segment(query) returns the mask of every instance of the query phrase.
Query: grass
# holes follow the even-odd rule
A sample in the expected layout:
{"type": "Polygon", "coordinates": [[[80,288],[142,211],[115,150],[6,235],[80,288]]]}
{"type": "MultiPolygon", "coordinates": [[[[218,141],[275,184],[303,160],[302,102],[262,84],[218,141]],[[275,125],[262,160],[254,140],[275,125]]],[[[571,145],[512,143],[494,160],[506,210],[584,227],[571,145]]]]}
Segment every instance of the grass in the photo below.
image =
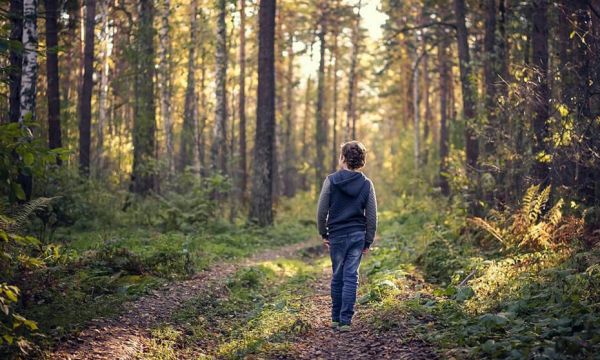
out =
{"type": "Polygon", "coordinates": [[[309,202],[299,199],[283,202],[274,226],[264,229],[244,224],[240,220],[236,225],[217,220],[204,226],[195,226],[191,229],[166,231],[147,225],[137,225],[129,219],[122,219],[112,224],[97,224],[88,229],[84,227],[59,228],[54,237],[61,240],[60,260],[22,279],[21,288],[29,297],[23,307],[23,314],[37,322],[41,333],[48,335],[37,342],[43,347],[49,347],[54,340],[81,328],[91,319],[110,316],[121,312],[123,303],[134,299],[167,282],[185,278],[218,262],[234,261],[271,248],[287,245],[305,240],[313,236],[314,220],[302,213],[302,205],[309,202]],[[293,210],[293,219],[285,212],[293,210]]]}

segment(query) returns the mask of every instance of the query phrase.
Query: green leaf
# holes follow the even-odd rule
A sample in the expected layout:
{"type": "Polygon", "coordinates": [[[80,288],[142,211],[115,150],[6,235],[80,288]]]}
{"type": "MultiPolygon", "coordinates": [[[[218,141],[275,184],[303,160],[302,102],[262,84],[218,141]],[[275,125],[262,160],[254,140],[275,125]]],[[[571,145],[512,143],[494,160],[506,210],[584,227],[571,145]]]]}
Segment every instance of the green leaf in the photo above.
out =
{"type": "Polygon", "coordinates": [[[24,162],[27,166],[31,166],[34,162],[35,159],[33,153],[29,152],[23,155],[23,160],[24,162]]]}

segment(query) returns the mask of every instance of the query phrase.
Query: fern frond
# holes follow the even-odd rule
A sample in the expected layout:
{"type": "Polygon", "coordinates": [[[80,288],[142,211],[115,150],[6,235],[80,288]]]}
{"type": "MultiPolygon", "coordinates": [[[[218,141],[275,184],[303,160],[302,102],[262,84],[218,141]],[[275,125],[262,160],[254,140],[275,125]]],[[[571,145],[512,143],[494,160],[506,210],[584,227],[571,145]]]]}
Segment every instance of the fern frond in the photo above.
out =
{"type": "Polygon", "coordinates": [[[52,201],[56,199],[57,197],[48,198],[44,197],[40,197],[30,201],[13,209],[8,217],[0,221],[0,229],[13,232],[21,228],[26,224],[28,219],[30,215],[36,211],[45,207],[52,201]]]}
{"type": "Polygon", "coordinates": [[[533,205],[534,201],[538,194],[540,185],[539,184],[537,185],[533,185],[528,188],[524,196],[523,197],[523,202],[521,210],[523,214],[529,214],[533,205]]]}
{"type": "Polygon", "coordinates": [[[477,217],[473,217],[475,218],[468,218],[467,221],[472,224],[486,231],[492,235],[495,238],[504,245],[508,245],[502,234],[501,230],[498,229],[484,220],[484,219],[477,217]]]}
{"type": "Polygon", "coordinates": [[[561,210],[564,203],[563,199],[562,198],[558,200],[558,201],[550,210],[545,216],[545,220],[554,227],[555,227],[561,222],[562,218],[562,214],[561,210]]]}
{"type": "Polygon", "coordinates": [[[540,217],[542,213],[543,209],[545,205],[548,201],[550,196],[551,187],[548,186],[542,190],[534,200],[529,213],[527,214],[529,219],[532,224],[536,222],[540,217]]]}

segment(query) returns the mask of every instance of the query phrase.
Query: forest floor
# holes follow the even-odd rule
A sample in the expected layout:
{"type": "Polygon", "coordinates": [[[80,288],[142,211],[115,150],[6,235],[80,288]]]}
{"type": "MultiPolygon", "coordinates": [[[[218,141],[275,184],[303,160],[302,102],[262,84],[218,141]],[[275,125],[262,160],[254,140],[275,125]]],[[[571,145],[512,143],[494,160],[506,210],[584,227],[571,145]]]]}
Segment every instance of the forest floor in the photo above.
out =
{"type": "Polygon", "coordinates": [[[358,304],[356,319],[350,332],[342,333],[330,328],[330,308],[329,285],[331,272],[325,251],[318,240],[312,239],[303,242],[259,253],[236,263],[228,262],[217,264],[188,280],[170,283],[124,306],[125,312],[118,316],[110,318],[94,319],[85,329],[61,342],[47,357],[54,359],[168,359],[195,358],[320,359],[433,359],[437,356],[425,342],[415,337],[408,327],[399,326],[383,331],[378,330],[368,322],[373,309],[358,304]],[[245,289],[236,292],[238,284],[245,289]]]}

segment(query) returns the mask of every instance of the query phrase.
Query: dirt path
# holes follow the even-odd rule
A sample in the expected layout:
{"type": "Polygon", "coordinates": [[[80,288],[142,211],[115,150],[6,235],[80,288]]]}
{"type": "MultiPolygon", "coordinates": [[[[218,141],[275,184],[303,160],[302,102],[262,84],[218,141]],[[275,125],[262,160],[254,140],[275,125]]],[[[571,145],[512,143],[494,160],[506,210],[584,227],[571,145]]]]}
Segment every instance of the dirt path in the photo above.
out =
{"type": "Polygon", "coordinates": [[[170,283],[163,287],[124,306],[125,312],[118,317],[93,320],[87,328],[58,345],[54,352],[48,355],[50,359],[133,359],[143,351],[145,341],[150,338],[149,330],[155,325],[168,320],[173,312],[178,309],[181,305],[204,289],[221,286],[224,279],[241,267],[249,266],[262,261],[271,260],[282,257],[291,257],[300,250],[312,247],[319,243],[315,239],[281,248],[265,251],[237,263],[228,263],[218,264],[186,281],[170,283]]]}
{"type": "Polygon", "coordinates": [[[329,283],[332,272],[326,268],[314,288],[315,292],[307,301],[311,301],[315,310],[312,322],[313,326],[309,333],[298,339],[291,353],[284,358],[295,359],[390,359],[398,360],[405,359],[437,359],[436,355],[428,345],[422,341],[414,338],[409,330],[401,326],[397,328],[383,332],[374,332],[367,323],[371,310],[363,306],[357,305],[355,317],[351,331],[343,333],[330,328],[330,309],[331,303],[329,289],[329,283]]]}

